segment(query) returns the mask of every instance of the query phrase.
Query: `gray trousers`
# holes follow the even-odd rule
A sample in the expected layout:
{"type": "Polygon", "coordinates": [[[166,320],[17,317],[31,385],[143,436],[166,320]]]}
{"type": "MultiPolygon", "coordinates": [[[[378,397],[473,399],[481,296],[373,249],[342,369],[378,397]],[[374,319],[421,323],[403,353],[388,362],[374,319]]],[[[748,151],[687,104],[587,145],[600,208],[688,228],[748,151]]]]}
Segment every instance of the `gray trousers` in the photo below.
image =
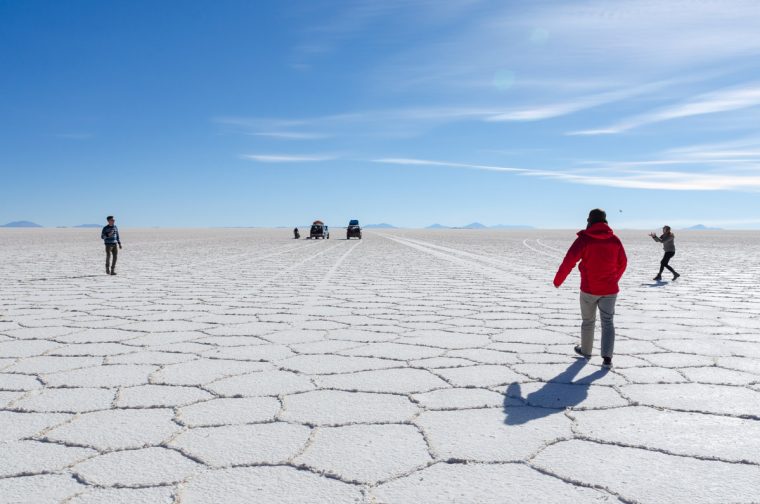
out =
{"type": "Polygon", "coordinates": [[[117,260],[118,252],[118,245],[105,245],[106,253],[106,269],[109,270],[109,262],[112,257],[112,261],[110,265],[110,271],[114,271],[117,260]]]}
{"type": "Polygon", "coordinates": [[[580,296],[580,305],[582,318],[581,335],[581,348],[583,353],[587,355],[591,355],[593,350],[594,334],[597,307],[600,314],[602,330],[601,347],[601,355],[604,357],[613,357],[615,335],[614,322],[614,316],[617,294],[602,296],[592,295],[581,291],[580,296]]]}

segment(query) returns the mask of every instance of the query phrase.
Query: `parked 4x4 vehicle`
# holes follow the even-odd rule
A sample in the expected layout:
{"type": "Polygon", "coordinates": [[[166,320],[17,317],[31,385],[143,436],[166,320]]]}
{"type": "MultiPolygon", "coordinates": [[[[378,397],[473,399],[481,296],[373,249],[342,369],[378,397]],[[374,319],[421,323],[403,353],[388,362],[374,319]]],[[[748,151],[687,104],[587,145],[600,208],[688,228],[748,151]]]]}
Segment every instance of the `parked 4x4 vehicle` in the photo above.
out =
{"type": "Polygon", "coordinates": [[[315,239],[321,238],[324,239],[328,239],[330,238],[328,226],[321,221],[318,220],[313,222],[310,232],[310,238],[315,239]]]}
{"type": "Polygon", "coordinates": [[[348,225],[347,230],[346,238],[347,240],[353,237],[362,238],[361,228],[358,220],[354,219],[350,220],[348,225]]]}

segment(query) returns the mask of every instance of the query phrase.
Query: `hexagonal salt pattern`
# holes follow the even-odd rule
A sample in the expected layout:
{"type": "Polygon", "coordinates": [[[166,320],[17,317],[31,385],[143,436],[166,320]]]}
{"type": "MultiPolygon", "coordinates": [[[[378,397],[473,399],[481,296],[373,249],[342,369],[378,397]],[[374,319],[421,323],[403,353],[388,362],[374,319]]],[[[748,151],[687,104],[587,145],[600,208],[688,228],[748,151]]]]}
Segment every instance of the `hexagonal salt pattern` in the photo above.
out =
{"type": "Polygon", "coordinates": [[[221,467],[235,465],[268,464],[283,464],[288,462],[300,452],[305,446],[310,434],[308,427],[280,422],[259,424],[196,428],[182,434],[172,441],[171,445],[213,467],[221,467]]]}
{"type": "Polygon", "coordinates": [[[342,427],[330,427],[318,429],[311,444],[304,454],[297,458],[294,462],[303,464],[318,471],[332,474],[343,480],[365,483],[373,483],[406,473],[416,468],[423,467],[432,460],[423,437],[417,429],[409,425],[350,425],[342,427]]]}
{"type": "Polygon", "coordinates": [[[223,502],[227,504],[248,504],[254,502],[268,502],[286,504],[299,504],[307,500],[313,502],[322,502],[334,504],[352,504],[364,501],[359,487],[290,467],[255,467],[237,468],[206,472],[193,478],[181,490],[181,502],[185,504],[204,504],[210,502],[223,502]]]}
{"type": "Polygon", "coordinates": [[[68,444],[91,447],[101,451],[119,450],[159,445],[179,431],[180,427],[173,421],[174,412],[169,409],[114,409],[82,414],[64,425],[52,429],[45,434],[46,439],[68,444]]]}
{"type": "Polygon", "coordinates": [[[756,502],[760,469],[758,465],[728,463],[716,460],[703,460],[691,457],[675,456],[646,449],[631,448],[577,440],[570,440],[551,446],[538,455],[533,462],[536,467],[565,480],[582,481],[609,490],[629,502],[680,502],[701,503],[734,502],[756,502]]]}
{"type": "Polygon", "coordinates": [[[680,262],[678,282],[649,282],[659,257],[644,233],[619,233],[632,259],[617,304],[614,369],[601,369],[597,341],[591,361],[574,358],[579,326],[576,272],[559,291],[549,283],[575,233],[568,231],[367,231],[362,241],[295,241],[279,230],[130,230],[133,247],[125,250],[119,277],[92,274],[101,268],[89,259],[97,248],[87,230],[47,230],[68,254],[66,274],[38,276],[40,257],[25,230],[0,231],[0,445],[0,502],[133,503],[269,502],[394,503],[421,502],[757,502],[760,461],[760,314],[756,282],[760,275],[760,233],[728,233],[720,241],[681,231],[679,239],[690,261],[680,262]],[[722,251],[745,247],[728,269],[721,263],[722,251]]]}
{"type": "Polygon", "coordinates": [[[146,448],[144,449],[111,452],[90,459],[74,466],[71,470],[80,478],[88,483],[100,486],[154,486],[181,482],[204,467],[175,451],[162,448],[146,448]]]}
{"type": "Polygon", "coordinates": [[[70,504],[101,504],[105,503],[112,504],[172,504],[174,501],[174,490],[170,487],[155,487],[151,488],[145,488],[133,489],[129,488],[107,489],[97,489],[78,495],[69,501],[70,504]]]}
{"type": "Polygon", "coordinates": [[[392,504],[400,504],[410,502],[434,502],[438,504],[476,503],[483,504],[520,504],[530,502],[545,502],[575,504],[580,502],[611,503],[619,501],[615,498],[601,491],[574,485],[541,473],[523,465],[513,464],[455,464],[440,463],[412,474],[381,485],[371,491],[377,502],[392,504]]]}
{"type": "Polygon", "coordinates": [[[14,503],[39,503],[50,504],[63,502],[67,499],[87,490],[87,486],[78,482],[73,476],[65,474],[56,475],[36,475],[7,478],[0,478],[0,490],[1,502],[14,503]]]}
{"type": "Polygon", "coordinates": [[[2,458],[0,458],[0,477],[17,476],[29,474],[54,472],[62,469],[74,463],[97,454],[96,451],[84,448],[78,448],[34,441],[16,441],[2,444],[2,458]]]}

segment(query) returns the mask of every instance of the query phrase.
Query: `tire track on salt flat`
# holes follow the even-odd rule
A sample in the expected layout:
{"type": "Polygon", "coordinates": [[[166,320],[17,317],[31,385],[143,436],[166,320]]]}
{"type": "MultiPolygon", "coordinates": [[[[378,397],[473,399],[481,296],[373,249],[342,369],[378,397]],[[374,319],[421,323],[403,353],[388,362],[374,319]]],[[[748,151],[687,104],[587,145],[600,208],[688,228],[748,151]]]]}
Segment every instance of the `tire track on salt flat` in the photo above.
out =
{"type": "Polygon", "coordinates": [[[522,243],[527,248],[537,253],[542,255],[553,259],[554,260],[560,260],[564,259],[553,254],[550,254],[545,251],[535,248],[528,244],[528,239],[524,239],[522,243]]]}
{"type": "Polygon", "coordinates": [[[276,248],[274,252],[271,252],[260,255],[251,256],[249,251],[225,256],[219,257],[176,267],[175,270],[179,269],[183,267],[186,269],[195,268],[200,265],[219,263],[226,263],[218,266],[212,266],[210,269],[204,270],[204,275],[208,273],[220,270],[229,266],[228,262],[240,257],[247,256],[242,264],[247,264],[253,261],[263,260],[293,251],[304,249],[309,246],[302,243],[286,245],[276,248]]]}
{"type": "Polygon", "coordinates": [[[462,251],[458,251],[416,240],[405,238],[392,237],[383,234],[378,235],[406,246],[429,254],[467,267],[487,276],[512,284],[525,282],[527,277],[508,271],[498,268],[482,264],[456,256],[452,252],[456,252],[483,262],[501,266],[508,266],[504,262],[470,253],[462,251]],[[452,251],[447,253],[443,251],[452,251]]]}
{"type": "MultiPolygon", "coordinates": [[[[308,310],[313,307],[320,295],[325,289],[329,282],[345,259],[349,256],[354,249],[363,243],[363,239],[352,245],[346,252],[341,255],[335,263],[320,280],[301,308],[299,315],[299,319],[301,319],[297,325],[303,324],[308,316],[308,310]]],[[[333,248],[340,246],[340,243],[333,248]]]]}
{"type": "MultiPolygon", "coordinates": [[[[335,249],[342,244],[338,243],[329,248],[319,251],[312,255],[307,257],[306,258],[283,269],[279,270],[276,274],[257,284],[249,290],[246,290],[243,294],[256,294],[262,290],[265,287],[280,277],[297,269],[307,263],[325,254],[330,251],[335,249]]],[[[286,251],[282,253],[288,252],[286,251]]]]}
{"type": "Polygon", "coordinates": [[[560,254],[564,255],[565,252],[563,250],[552,247],[543,243],[540,239],[536,239],[537,244],[538,244],[548,249],[559,253],[560,254]]]}
{"type": "Polygon", "coordinates": [[[522,272],[515,271],[513,264],[502,260],[469,252],[433,244],[422,240],[407,238],[398,238],[421,246],[439,250],[445,253],[456,254],[473,259],[473,260],[499,267],[497,270],[507,274],[519,277],[523,281],[532,279],[522,272]],[[500,268],[502,267],[508,268],[505,270],[500,268]]]}

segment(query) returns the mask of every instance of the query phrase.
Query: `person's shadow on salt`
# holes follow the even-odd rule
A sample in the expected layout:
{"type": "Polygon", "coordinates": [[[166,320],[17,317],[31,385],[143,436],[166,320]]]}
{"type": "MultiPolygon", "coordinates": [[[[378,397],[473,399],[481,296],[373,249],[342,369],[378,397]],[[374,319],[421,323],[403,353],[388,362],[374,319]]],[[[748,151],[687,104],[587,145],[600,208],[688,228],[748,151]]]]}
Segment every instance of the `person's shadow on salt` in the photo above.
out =
{"type": "Polygon", "coordinates": [[[565,408],[577,406],[587,398],[590,385],[596,380],[606,375],[610,371],[606,368],[601,368],[593,373],[577,381],[573,381],[577,375],[587,364],[586,359],[578,359],[563,372],[552,378],[539,389],[523,397],[520,384],[515,382],[509,385],[506,391],[504,402],[504,411],[506,415],[504,423],[510,425],[518,425],[564,411],[565,408]]]}
{"type": "Polygon", "coordinates": [[[660,281],[655,281],[655,283],[642,283],[641,286],[644,287],[662,287],[668,285],[669,281],[665,281],[659,280],[660,281]]]}

